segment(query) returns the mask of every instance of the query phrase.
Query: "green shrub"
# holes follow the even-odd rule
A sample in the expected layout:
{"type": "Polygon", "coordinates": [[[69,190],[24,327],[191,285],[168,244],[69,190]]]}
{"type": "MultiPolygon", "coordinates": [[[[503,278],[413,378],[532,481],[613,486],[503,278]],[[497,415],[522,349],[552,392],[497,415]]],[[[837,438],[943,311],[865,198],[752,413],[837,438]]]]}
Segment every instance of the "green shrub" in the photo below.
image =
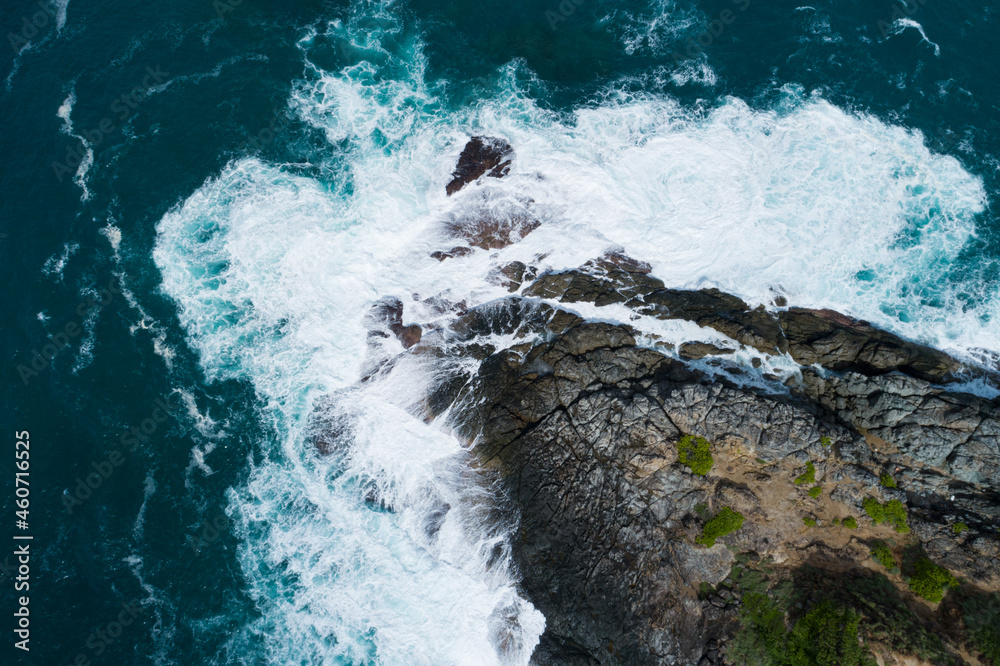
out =
{"type": "Polygon", "coordinates": [[[863,501],[863,508],[876,525],[885,522],[885,511],[883,506],[875,499],[871,497],[866,497],[863,501]]]}
{"type": "Polygon", "coordinates": [[[907,512],[905,507],[900,500],[891,500],[884,505],[886,519],[894,528],[896,532],[907,535],[910,531],[907,521],[907,512]]]}
{"type": "Polygon", "coordinates": [[[955,534],[960,534],[965,531],[969,529],[967,525],[963,522],[958,522],[953,525],[952,528],[955,534]]]}
{"type": "Polygon", "coordinates": [[[812,498],[818,498],[822,492],[822,488],[820,485],[816,485],[809,490],[808,493],[812,498]]]}
{"type": "Polygon", "coordinates": [[[728,507],[724,507],[721,511],[704,525],[702,535],[696,539],[696,542],[707,547],[714,546],[716,539],[731,533],[741,528],[744,521],[744,516],[728,507]]]}
{"type": "Polygon", "coordinates": [[[834,525],[839,525],[840,523],[840,519],[835,517],[831,520],[831,524],[834,525]]]}
{"type": "Polygon", "coordinates": [[[873,547],[871,551],[873,558],[881,564],[887,569],[893,569],[896,565],[896,561],[890,548],[884,542],[877,542],[873,547]]]}
{"type": "Polygon", "coordinates": [[[785,625],[785,613],[774,601],[764,594],[756,592],[742,594],[740,611],[741,629],[728,646],[728,661],[739,664],[759,664],[763,666],[783,666],[786,662],[787,631],[785,625]]]}
{"type": "Polygon", "coordinates": [[[795,479],[794,483],[798,485],[811,484],[815,482],[815,464],[810,460],[807,464],[807,471],[795,479]]]}
{"type": "Polygon", "coordinates": [[[714,462],[710,449],[710,443],[704,437],[694,437],[686,435],[678,442],[679,461],[690,468],[694,474],[706,476],[714,462]]]}
{"type": "Polygon", "coordinates": [[[857,522],[855,518],[851,517],[843,518],[842,525],[845,527],[852,530],[857,528],[857,522]]]}
{"type": "Polygon", "coordinates": [[[936,603],[942,601],[945,591],[949,588],[957,587],[959,583],[948,570],[934,563],[926,557],[921,557],[914,564],[915,574],[910,578],[909,587],[911,591],[929,601],[936,603]]]}
{"type": "Polygon", "coordinates": [[[905,506],[898,500],[891,500],[881,505],[875,498],[868,497],[863,500],[863,507],[865,511],[871,518],[875,524],[889,523],[893,526],[896,532],[903,534],[908,534],[910,529],[907,523],[907,515],[905,506]]]}
{"type": "Polygon", "coordinates": [[[882,486],[889,488],[896,488],[897,484],[891,474],[887,473],[883,473],[880,477],[880,481],[882,486]]]}
{"type": "Polygon", "coordinates": [[[806,525],[810,527],[814,527],[817,525],[817,521],[815,518],[806,516],[808,517],[803,517],[802,520],[806,525]]]}
{"type": "Polygon", "coordinates": [[[864,616],[858,633],[869,643],[882,643],[892,653],[918,656],[924,662],[942,666],[955,666],[959,662],[952,658],[937,634],[926,629],[922,621],[909,607],[900,596],[894,584],[884,575],[858,571],[856,575],[845,576],[840,573],[805,568],[800,570],[798,584],[801,591],[798,600],[804,600],[817,593],[823,598],[830,598],[836,604],[855,609],[864,616]]]}
{"type": "Polygon", "coordinates": [[[869,666],[875,663],[867,649],[859,643],[859,627],[862,616],[851,609],[839,607],[829,600],[821,602],[796,621],[791,631],[786,631],[784,610],[773,600],[764,594],[754,592],[743,595],[740,613],[741,629],[729,645],[727,663],[752,664],[756,666],[869,666]]]}
{"type": "Polygon", "coordinates": [[[796,622],[787,640],[787,663],[791,666],[859,666],[874,663],[869,651],[859,643],[859,626],[862,618],[860,614],[851,609],[838,607],[828,600],[824,600],[809,611],[796,622]]]}
{"type": "Polygon", "coordinates": [[[1000,594],[991,594],[971,596],[962,600],[961,605],[963,612],[963,617],[970,639],[980,653],[992,661],[995,666],[1000,666],[1000,594]]]}
{"type": "Polygon", "coordinates": [[[821,436],[820,441],[821,445],[828,448],[832,445],[832,441],[830,437],[826,436],[821,436]]]}

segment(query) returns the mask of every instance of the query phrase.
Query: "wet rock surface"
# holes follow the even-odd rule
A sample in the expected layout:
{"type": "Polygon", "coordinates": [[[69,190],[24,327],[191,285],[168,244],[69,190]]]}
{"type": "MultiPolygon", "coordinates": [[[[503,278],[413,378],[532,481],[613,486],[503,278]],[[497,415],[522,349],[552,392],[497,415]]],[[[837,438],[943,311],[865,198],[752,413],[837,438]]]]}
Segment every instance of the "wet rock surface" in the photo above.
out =
{"type": "Polygon", "coordinates": [[[498,138],[477,136],[470,139],[461,153],[455,170],[452,175],[452,180],[446,185],[446,192],[449,196],[460,190],[467,184],[485,175],[497,178],[501,178],[507,175],[513,156],[513,150],[507,142],[498,138]]]}
{"type": "Polygon", "coordinates": [[[742,300],[717,289],[683,290],[666,288],[661,281],[649,275],[649,267],[621,255],[612,255],[584,265],[580,269],[544,274],[525,290],[524,295],[558,300],[563,303],[590,302],[599,306],[622,303],[644,314],[664,319],[684,319],[718,331],[744,345],[768,354],[787,354],[802,365],[817,364],[835,371],[854,370],[868,375],[899,371],[914,377],[940,383],[952,382],[964,369],[962,364],[942,352],[904,339],[833,311],[792,308],[785,310],[767,310],[762,306],[752,308],[742,300]]]}
{"type": "MultiPolygon", "coordinates": [[[[956,379],[969,369],[949,356],[831,311],[753,308],[720,290],[671,290],[650,273],[650,266],[613,251],[574,270],[537,275],[537,267],[520,261],[496,265],[490,280],[516,294],[475,308],[441,307],[454,315],[443,330],[402,325],[402,303],[391,298],[376,304],[366,321],[372,345],[398,344],[392,353],[431,354],[443,370],[425,400],[428,420],[446,412],[456,430],[470,442],[477,460],[502,486],[510,512],[521,519],[513,549],[525,596],[546,616],[546,630],[532,660],[533,664],[726,664],[740,629],[743,587],[735,573],[753,563],[795,585],[811,580],[787,621],[825,597],[864,605],[864,590],[878,589],[887,607],[867,606],[872,622],[903,622],[908,628],[880,649],[886,663],[904,663],[915,648],[900,637],[920,631],[954,634],[934,654],[966,660],[954,604],[934,608],[910,594],[902,571],[884,569],[870,557],[873,544],[887,543],[904,570],[919,553],[963,578],[963,594],[1000,589],[1000,408],[996,401],[959,392],[956,379]],[[688,341],[664,352],[627,325],[585,320],[567,309],[580,302],[602,305],[621,304],[649,317],[689,320],[712,331],[712,342],[688,341]],[[714,359],[728,359],[742,348],[759,354],[742,372],[763,373],[759,357],[784,357],[802,365],[786,384],[745,384],[709,372],[714,359]],[[687,436],[706,440],[714,460],[705,476],[680,462],[679,443],[687,436]],[[726,507],[744,516],[742,526],[707,547],[697,542],[708,522],[726,507]],[[863,505],[872,499],[884,504],[897,499],[905,509],[906,532],[870,520],[863,505]],[[836,597],[845,576],[859,585],[836,597]]],[[[326,452],[337,450],[335,431],[316,443],[326,452]]]]}
{"type": "MultiPolygon", "coordinates": [[[[531,200],[492,191],[488,188],[479,188],[462,202],[462,206],[452,212],[444,222],[444,232],[449,239],[460,243],[449,248],[432,252],[430,256],[440,261],[469,255],[477,249],[488,250],[502,249],[518,242],[540,226],[540,222],[531,212],[531,200]]],[[[513,155],[511,147],[504,140],[488,137],[473,137],[462,152],[447,191],[449,196],[482,177],[504,178],[508,173],[513,155]]]]}
{"type": "Polygon", "coordinates": [[[444,398],[483,465],[497,472],[521,521],[516,551],[526,595],[548,618],[533,664],[728,664],[725,644],[738,628],[739,592],[723,586],[739,552],[793,569],[808,563],[840,570],[847,566],[871,569],[870,544],[899,536],[888,526],[873,524],[862,508],[865,499],[900,500],[907,508],[909,535],[896,548],[916,548],[980,589],[1000,588],[1000,512],[994,402],[945,389],[961,365],[944,354],[828,311],[750,309],[742,300],[715,290],[668,290],[643,263],[613,252],[574,271],[543,274],[531,282],[531,267],[513,263],[497,270],[497,279],[523,294],[466,312],[449,333],[483,360],[476,374],[466,377],[444,398]],[[734,349],[710,343],[685,343],[674,357],[640,345],[629,326],[585,321],[552,303],[619,303],[658,317],[687,319],[730,336],[735,343],[829,369],[803,371],[801,381],[784,394],[742,387],[688,366],[687,360],[731,354],[734,349]],[[709,549],[695,543],[705,522],[726,506],[745,516],[744,526],[709,549]],[[715,464],[706,477],[695,474],[678,460],[678,441],[687,434],[709,440],[715,464]],[[525,342],[502,350],[476,343],[495,335],[514,335],[525,342]],[[816,471],[808,486],[795,483],[810,467],[816,471]],[[897,487],[886,487],[880,479],[889,472],[897,487]],[[857,530],[841,526],[844,518],[856,519],[857,530]],[[953,529],[957,521],[968,527],[959,538],[953,529]],[[724,591],[704,597],[704,585],[724,591]],[[822,489],[817,496],[805,492],[814,484],[822,489]]]}
{"type": "Polygon", "coordinates": [[[386,338],[392,335],[401,343],[404,349],[408,349],[420,341],[422,334],[421,326],[414,324],[405,327],[402,322],[403,312],[403,304],[398,298],[387,298],[379,301],[370,310],[365,320],[365,325],[368,331],[369,339],[379,337],[386,338]]]}
{"type": "MultiPolygon", "coordinates": [[[[737,601],[731,598],[698,599],[699,584],[717,585],[730,572],[736,550],[791,563],[810,556],[853,563],[870,559],[864,540],[887,528],[868,524],[857,531],[831,526],[848,515],[870,524],[861,507],[864,498],[901,499],[910,507],[910,527],[930,555],[974,582],[994,589],[1000,581],[995,525],[1000,517],[995,489],[970,484],[955,476],[958,468],[931,469],[915,457],[873,449],[866,437],[817,399],[764,395],[712,380],[680,361],[638,346],[628,327],[579,321],[549,340],[526,349],[501,351],[486,358],[463,400],[467,436],[481,435],[476,450],[483,463],[498,470],[522,519],[518,552],[525,593],[548,618],[547,632],[533,663],[667,664],[724,663],[724,656],[706,646],[725,637],[724,628],[732,625],[737,601]],[[745,526],[710,549],[694,544],[704,519],[725,505],[746,516],[745,526]],[[686,434],[709,439],[717,464],[706,477],[697,476],[678,462],[677,441],[686,434]],[[793,482],[810,462],[825,496],[812,498],[793,482]],[[899,489],[883,488],[878,478],[888,468],[900,479],[899,489]],[[970,526],[968,540],[955,540],[952,526],[958,519],[970,526]],[[818,518],[818,528],[805,527],[802,517],[818,518]]],[[[869,406],[882,418],[895,418],[892,404],[869,406]]],[[[972,399],[973,409],[989,409],[972,399]]]]}

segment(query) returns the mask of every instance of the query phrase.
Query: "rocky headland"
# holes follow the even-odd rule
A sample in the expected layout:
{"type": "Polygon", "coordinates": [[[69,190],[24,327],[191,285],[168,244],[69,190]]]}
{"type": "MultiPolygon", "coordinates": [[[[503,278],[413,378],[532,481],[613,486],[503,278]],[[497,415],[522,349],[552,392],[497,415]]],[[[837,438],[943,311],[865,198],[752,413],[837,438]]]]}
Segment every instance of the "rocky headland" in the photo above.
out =
{"type": "MultiPolygon", "coordinates": [[[[716,289],[682,290],[663,284],[643,262],[613,251],[576,269],[554,272],[521,263],[498,266],[495,277],[512,295],[473,309],[454,304],[445,324],[415,322],[404,327],[402,302],[379,303],[370,319],[373,337],[399,340],[398,354],[429,354],[449,369],[425,398],[426,418],[446,418],[467,441],[484,473],[494,476],[519,523],[514,548],[525,595],[547,617],[546,631],[532,661],[537,664],[973,664],[1000,663],[1000,431],[1000,404],[968,392],[969,381],[994,382],[991,372],[836,312],[790,307],[781,296],[758,308],[716,289]],[[624,323],[585,320],[574,310],[580,304],[625,307],[639,317],[685,320],[713,333],[706,341],[669,345],[624,323]],[[781,358],[792,370],[779,377],[769,373],[760,358],[781,358]]],[[[497,140],[474,139],[463,153],[449,195],[481,177],[501,177],[510,169],[511,147],[497,140]]],[[[537,227],[523,211],[504,220],[484,219],[460,248],[490,250],[516,242],[537,227]]],[[[464,253],[448,250],[442,261],[464,253]]]]}

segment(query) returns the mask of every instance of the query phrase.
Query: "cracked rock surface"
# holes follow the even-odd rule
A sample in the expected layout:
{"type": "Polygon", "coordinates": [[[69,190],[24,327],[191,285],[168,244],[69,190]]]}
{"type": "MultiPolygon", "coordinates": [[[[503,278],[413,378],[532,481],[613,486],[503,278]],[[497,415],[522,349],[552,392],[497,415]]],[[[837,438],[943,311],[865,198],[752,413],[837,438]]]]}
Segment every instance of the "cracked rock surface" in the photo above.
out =
{"type": "MultiPolygon", "coordinates": [[[[521,296],[470,311],[454,326],[454,334],[468,342],[483,334],[521,332],[526,342],[501,352],[487,347],[476,375],[446,399],[456,401],[453,419],[474,445],[478,459],[498,474],[521,523],[515,548],[526,595],[548,618],[533,664],[672,664],[723,663],[712,646],[726,641],[736,617],[732,599],[699,599],[699,587],[726,580],[738,552],[790,566],[821,561],[871,567],[869,547],[874,540],[897,537],[887,525],[874,525],[861,508],[865,498],[898,499],[907,507],[911,541],[956,574],[988,590],[1000,587],[998,467],[996,405],[985,399],[953,392],[918,376],[943,378],[960,365],[949,357],[878,331],[862,344],[836,343],[849,351],[847,362],[835,361],[823,340],[849,338],[857,324],[830,314],[808,314],[808,321],[823,320],[821,336],[791,334],[780,316],[739,307],[739,300],[720,293],[671,292],[671,317],[683,314],[728,330],[742,343],[794,350],[811,364],[821,357],[833,372],[804,372],[801,386],[788,394],[769,394],[710,377],[681,360],[640,345],[628,326],[584,321],[572,314],[521,296]],[[746,516],[744,526],[708,549],[695,543],[705,520],[727,506],[746,516]],[[678,462],[677,441],[686,434],[709,440],[715,464],[707,476],[699,476],[678,462]],[[812,462],[820,495],[814,498],[792,481],[807,471],[812,462]],[[899,483],[893,489],[879,482],[887,471],[899,483]],[[856,531],[838,525],[847,516],[859,521],[856,531]],[[962,520],[970,529],[957,537],[951,525],[962,520]]],[[[585,272],[538,278],[523,295],[565,302],[582,299],[611,303],[642,299],[641,308],[667,299],[643,265],[621,257],[594,263],[585,272]]]]}

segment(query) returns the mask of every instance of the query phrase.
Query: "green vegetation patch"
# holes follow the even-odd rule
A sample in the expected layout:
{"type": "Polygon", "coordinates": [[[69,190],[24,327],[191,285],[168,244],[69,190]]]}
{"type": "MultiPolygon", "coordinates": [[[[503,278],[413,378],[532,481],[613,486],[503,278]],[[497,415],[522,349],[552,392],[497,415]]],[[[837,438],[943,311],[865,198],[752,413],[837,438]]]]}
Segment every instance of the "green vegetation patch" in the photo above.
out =
{"type": "Polygon", "coordinates": [[[686,435],[678,442],[678,461],[689,467],[694,474],[705,476],[713,466],[714,460],[711,454],[710,443],[705,438],[686,435]]]}
{"type": "Polygon", "coordinates": [[[830,437],[826,436],[821,436],[820,441],[821,445],[824,447],[828,448],[832,445],[832,441],[830,437]]]}
{"type": "Polygon", "coordinates": [[[848,517],[843,519],[842,524],[845,527],[852,530],[857,528],[857,520],[853,517],[848,517]]]}
{"type": "Polygon", "coordinates": [[[909,579],[909,586],[911,591],[929,601],[936,603],[942,601],[945,591],[950,588],[958,587],[959,583],[955,577],[946,569],[934,563],[926,557],[920,557],[914,564],[915,574],[909,579]]]}
{"type": "Polygon", "coordinates": [[[960,534],[965,531],[969,529],[967,525],[963,522],[956,522],[952,527],[955,534],[960,534]]]}
{"type": "Polygon", "coordinates": [[[886,521],[884,506],[875,499],[871,497],[868,497],[863,500],[863,509],[876,524],[880,524],[886,521]]]}
{"type": "Polygon", "coordinates": [[[862,617],[854,610],[835,606],[831,601],[827,600],[817,605],[796,622],[789,636],[788,643],[788,662],[791,666],[840,665],[858,666],[875,663],[868,650],[859,643],[859,627],[862,617]]]}
{"type": "Polygon", "coordinates": [[[754,592],[744,594],[741,600],[740,616],[742,629],[729,645],[729,662],[741,664],[760,664],[764,666],[778,666],[786,663],[787,631],[785,625],[785,613],[774,601],[765,594],[754,592]]]}
{"type": "Polygon", "coordinates": [[[862,617],[855,610],[838,606],[829,600],[822,601],[795,622],[790,632],[786,630],[784,610],[766,594],[750,593],[743,596],[740,613],[742,628],[730,645],[730,662],[744,664],[759,664],[763,666],[872,666],[876,663],[867,649],[859,642],[859,627],[862,617]]]}
{"type": "Polygon", "coordinates": [[[877,542],[872,548],[871,552],[874,559],[884,566],[887,569],[892,569],[896,567],[896,561],[890,548],[884,542],[877,542]]]}
{"type": "Polygon", "coordinates": [[[794,478],[794,483],[798,485],[811,484],[815,482],[815,464],[810,460],[807,464],[807,471],[795,479],[794,478]]]}
{"type": "MultiPolygon", "coordinates": [[[[740,628],[727,646],[727,663],[749,666],[828,666],[873,664],[867,646],[878,643],[897,655],[912,655],[925,662],[948,666],[962,663],[938,635],[940,627],[928,625],[912,611],[886,576],[861,569],[847,574],[807,566],[791,571],[791,580],[771,570],[734,566],[732,574],[736,593],[741,597],[740,628]]],[[[979,631],[981,651],[1000,646],[1000,594],[988,599],[978,598],[968,603],[966,625],[979,631]]]]}
{"type": "Polygon", "coordinates": [[[875,524],[889,523],[893,526],[896,532],[907,535],[910,531],[907,521],[907,515],[905,506],[898,500],[891,500],[885,503],[880,503],[875,499],[871,497],[867,497],[863,502],[863,508],[875,524]]]}
{"type": "Polygon", "coordinates": [[[704,525],[702,535],[696,539],[696,542],[707,547],[711,547],[715,545],[716,540],[741,528],[744,522],[744,516],[738,512],[728,507],[724,507],[721,511],[704,525]]]}
{"type": "Polygon", "coordinates": [[[897,486],[896,482],[891,474],[887,473],[883,473],[880,477],[880,482],[882,486],[889,488],[896,488],[897,486]]]}
{"type": "Polygon", "coordinates": [[[991,660],[995,666],[1000,666],[1000,594],[996,593],[969,596],[961,600],[964,621],[971,641],[978,651],[985,657],[991,660]]]}
{"type": "Polygon", "coordinates": [[[808,494],[813,498],[818,498],[822,492],[822,488],[819,484],[809,489],[808,494]]]}
{"type": "Polygon", "coordinates": [[[809,527],[813,527],[817,526],[817,521],[815,518],[807,516],[802,519],[803,523],[809,527]]]}

